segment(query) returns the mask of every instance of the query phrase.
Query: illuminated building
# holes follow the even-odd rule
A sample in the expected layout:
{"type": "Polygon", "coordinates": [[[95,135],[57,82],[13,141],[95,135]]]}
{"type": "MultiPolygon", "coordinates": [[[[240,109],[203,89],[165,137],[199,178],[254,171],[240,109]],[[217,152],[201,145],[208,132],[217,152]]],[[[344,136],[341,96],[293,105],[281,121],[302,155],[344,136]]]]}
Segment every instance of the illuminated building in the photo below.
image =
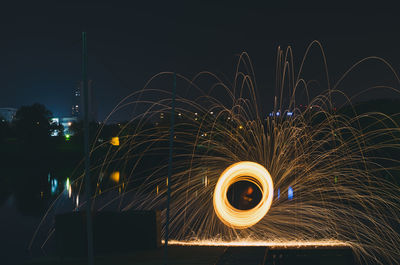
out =
{"type": "MultiPolygon", "coordinates": [[[[79,82],[75,89],[73,93],[73,99],[71,111],[72,116],[77,118],[78,120],[83,118],[83,99],[82,82],[79,82]]],[[[89,120],[94,122],[97,121],[97,106],[94,95],[94,90],[92,84],[92,80],[89,80],[88,84],[89,96],[89,120]]]]}
{"type": "Polygon", "coordinates": [[[74,93],[73,97],[72,112],[71,112],[73,117],[77,117],[78,118],[80,116],[81,108],[80,109],[81,103],[81,90],[79,85],[75,90],[74,93]]]}
{"type": "MultiPolygon", "coordinates": [[[[59,125],[59,124],[63,125],[64,129],[64,135],[67,136],[67,135],[70,136],[74,134],[74,133],[71,128],[71,127],[73,123],[78,121],[78,118],[76,117],[65,117],[57,118],[59,117],[54,117],[51,119],[51,123],[54,124],[59,125]]],[[[58,131],[54,130],[56,131],[51,132],[51,136],[58,136],[58,131]]]]}

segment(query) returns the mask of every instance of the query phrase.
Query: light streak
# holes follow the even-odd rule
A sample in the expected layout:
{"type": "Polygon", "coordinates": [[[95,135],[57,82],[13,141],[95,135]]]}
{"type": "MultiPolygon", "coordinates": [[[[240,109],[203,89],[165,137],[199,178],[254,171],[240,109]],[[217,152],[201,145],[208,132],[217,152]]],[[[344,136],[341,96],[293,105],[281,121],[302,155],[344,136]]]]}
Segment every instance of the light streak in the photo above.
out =
{"type": "Polygon", "coordinates": [[[252,226],[261,220],[267,213],[271,206],[273,198],[273,181],[268,171],[262,165],[248,161],[243,161],[234,164],[225,169],[219,178],[214,190],[213,203],[215,212],[219,219],[228,226],[239,229],[243,229],[252,226]],[[227,193],[230,186],[239,181],[248,181],[256,185],[262,191],[262,197],[259,203],[255,207],[248,210],[243,210],[237,209],[230,204],[227,197],[227,193]]]}
{"type": "MultiPolygon", "coordinates": [[[[397,264],[400,259],[400,236],[397,225],[400,221],[400,187],[393,182],[399,175],[400,130],[398,116],[376,112],[356,113],[349,96],[338,89],[340,83],[363,62],[372,61],[385,64],[400,86],[400,81],[392,66],[379,57],[370,57],[357,62],[333,86],[328,78],[318,81],[326,90],[320,91],[308,85],[316,82],[305,79],[303,66],[310,48],[322,45],[314,41],[308,48],[299,70],[294,68],[291,48],[277,51],[276,94],[272,113],[267,117],[259,107],[267,105],[264,98],[259,96],[250,59],[246,53],[241,54],[234,79],[226,82],[210,72],[203,72],[190,79],[177,74],[181,82],[188,85],[177,97],[177,111],[183,115],[177,124],[175,130],[174,173],[171,177],[171,239],[190,244],[245,244],[277,244],[302,246],[336,243],[350,245],[361,264],[397,264]],[[280,194],[272,202],[266,215],[257,221],[232,223],[221,221],[214,208],[214,192],[222,171],[231,165],[241,161],[252,161],[268,168],[274,186],[279,187],[280,194]],[[216,86],[204,87],[203,80],[207,79],[216,86]],[[296,193],[290,200],[289,187],[296,193]],[[338,107],[337,98],[344,103],[338,107]],[[285,114],[289,109],[294,115],[285,114]],[[320,106],[311,109],[307,106],[320,106]]],[[[102,124],[106,124],[120,111],[124,111],[133,106],[137,111],[129,122],[121,126],[118,134],[126,140],[117,148],[94,140],[92,155],[97,158],[98,150],[104,150],[105,144],[110,148],[103,161],[93,167],[93,178],[113,169],[123,169],[126,173],[122,185],[107,186],[107,182],[98,181],[103,191],[101,195],[95,194],[97,211],[113,205],[119,210],[146,210],[165,209],[166,175],[165,157],[169,154],[166,149],[170,128],[163,123],[153,126],[154,117],[164,117],[163,113],[169,112],[171,103],[170,84],[166,83],[164,88],[158,89],[162,79],[169,80],[170,73],[159,73],[152,78],[141,91],[134,91],[120,102],[102,124]],[[154,193],[154,186],[159,186],[159,194],[154,193]]],[[[53,224],[55,209],[49,209],[42,223],[53,224]]],[[[76,194],[80,194],[81,178],[76,178],[76,194]]],[[[42,225],[37,234],[47,235],[46,226],[42,225]]],[[[325,69],[328,76],[325,54],[321,47],[325,69]]],[[[397,87],[389,87],[391,91],[400,95],[397,87]]],[[[263,195],[272,194],[272,187],[271,192],[262,189],[263,195]]],[[[52,203],[56,209],[62,203],[52,203]]],[[[161,210],[161,217],[165,216],[165,210],[161,210]]]]}
{"type": "Polygon", "coordinates": [[[276,248],[300,248],[309,247],[313,248],[320,247],[350,247],[351,245],[345,242],[337,241],[339,240],[331,240],[309,241],[255,241],[250,240],[232,241],[206,240],[200,240],[184,241],[172,240],[167,242],[172,245],[185,246],[222,246],[226,247],[241,246],[267,247],[276,248]]]}

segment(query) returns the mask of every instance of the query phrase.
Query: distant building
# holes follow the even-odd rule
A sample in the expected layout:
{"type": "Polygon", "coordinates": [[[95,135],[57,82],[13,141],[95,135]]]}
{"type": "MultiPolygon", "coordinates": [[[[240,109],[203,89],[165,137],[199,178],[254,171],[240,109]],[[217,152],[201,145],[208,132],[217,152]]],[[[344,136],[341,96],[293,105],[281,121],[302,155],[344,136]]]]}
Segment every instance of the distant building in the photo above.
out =
{"type": "MultiPolygon", "coordinates": [[[[78,121],[78,118],[76,117],[65,117],[57,118],[59,117],[55,117],[51,119],[51,123],[59,125],[59,124],[63,125],[64,129],[64,135],[68,135],[70,136],[74,134],[74,133],[71,129],[71,127],[73,123],[78,121]]],[[[51,134],[51,136],[58,136],[58,131],[53,131],[51,134]]]]}
{"type": "MultiPolygon", "coordinates": [[[[73,102],[71,112],[72,116],[75,117],[80,120],[83,119],[83,89],[82,91],[83,86],[82,82],[79,82],[74,91],[73,96],[73,102]]],[[[97,122],[97,106],[94,94],[94,90],[92,84],[93,84],[92,80],[88,80],[89,100],[89,120],[93,122],[97,122]]]]}
{"type": "Polygon", "coordinates": [[[283,112],[282,112],[278,110],[279,111],[274,112],[273,110],[270,114],[269,112],[269,117],[275,117],[273,116],[277,117],[281,116],[282,117],[291,117],[295,114],[293,113],[295,112],[287,110],[283,112]]]}
{"type": "Polygon", "coordinates": [[[16,108],[0,108],[0,118],[8,122],[12,122],[15,117],[17,110],[16,108]]]}
{"type": "Polygon", "coordinates": [[[80,117],[81,109],[81,90],[79,84],[75,89],[73,97],[72,112],[71,111],[72,116],[78,118],[80,117]]]}
{"type": "Polygon", "coordinates": [[[74,134],[71,128],[72,123],[76,122],[79,120],[75,117],[64,117],[60,119],[60,124],[64,126],[64,134],[67,135],[72,135],[74,134]]]}

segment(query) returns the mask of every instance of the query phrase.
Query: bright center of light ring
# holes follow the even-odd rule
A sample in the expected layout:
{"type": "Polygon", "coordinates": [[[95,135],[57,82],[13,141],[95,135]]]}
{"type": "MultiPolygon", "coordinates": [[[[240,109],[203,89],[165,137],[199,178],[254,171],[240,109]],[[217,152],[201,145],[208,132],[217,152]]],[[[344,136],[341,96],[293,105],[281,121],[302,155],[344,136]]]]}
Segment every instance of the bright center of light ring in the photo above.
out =
{"type": "Polygon", "coordinates": [[[273,181],[268,171],[261,165],[257,163],[248,161],[243,161],[234,164],[225,169],[218,180],[214,191],[213,202],[215,211],[218,217],[225,225],[238,229],[242,229],[253,226],[263,218],[269,210],[271,206],[273,198],[273,181]],[[239,181],[248,181],[254,183],[261,191],[262,197],[259,203],[253,208],[246,210],[237,209],[230,204],[227,197],[228,187],[239,181]]]}

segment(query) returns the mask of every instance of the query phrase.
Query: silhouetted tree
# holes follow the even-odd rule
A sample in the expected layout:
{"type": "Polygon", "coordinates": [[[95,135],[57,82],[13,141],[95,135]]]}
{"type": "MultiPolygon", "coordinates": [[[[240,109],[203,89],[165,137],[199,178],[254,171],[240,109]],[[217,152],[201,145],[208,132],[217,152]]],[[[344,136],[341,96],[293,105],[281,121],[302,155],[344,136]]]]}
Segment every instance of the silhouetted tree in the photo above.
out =
{"type": "MultiPolygon", "coordinates": [[[[70,128],[70,129],[73,133],[73,137],[77,143],[78,142],[83,143],[84,130],[84,126],[83,121],[79,121],[77,122],[73,122],[70,128]]],[[[90,122],[89,125],[89,133],[90,133],[89,137],[90,143],[93,141],[95,136],[96,136],[99,129],[99,124],[96,122],[90,122]]]]}
{"type": "Polygon", "coordinates": [[[0,143],[7,137],[9,136],[10,129],[10,125],[4,118],[0,116],[0,143]]]}
{"type": "Polygon", "coordinates": [[[83,122],[81,121],[76,121],[78,122],[73,122],[70,127],[70,129],[73,133],[74,136],[79,136],[79,137],[83,135],[83,122]]]}
{"type": "Polygon", "coordinates": [[[44,140],[46,143],[50,135],[51,131],[50,119],[52,114],[44,105],[37,103],[30,106],[22,106],[16,113],[14,123],[17,135],[23,142],[28,143],[43,143],[44,140]]]}

